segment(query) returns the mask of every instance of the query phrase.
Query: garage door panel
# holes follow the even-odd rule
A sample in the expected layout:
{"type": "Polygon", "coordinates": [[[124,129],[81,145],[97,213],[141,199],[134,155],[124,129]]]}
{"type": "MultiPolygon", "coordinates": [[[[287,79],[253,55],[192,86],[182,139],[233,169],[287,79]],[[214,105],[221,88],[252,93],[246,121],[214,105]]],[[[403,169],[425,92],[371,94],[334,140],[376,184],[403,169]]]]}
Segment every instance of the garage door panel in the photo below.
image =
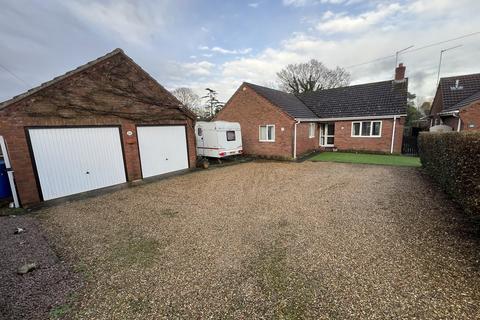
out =
{"type": "Polygon", "coordinates": [[[38,175],[44,200],[47,200],[118,184],[126,181],[119,129],[110,127],[96,127],[94,128],[67,128],[29,129],[29,135],[38,175]]]}
{"type": "Polygon", "coordinates": [[[188,156],[186,140],[185,126],[138,126],[137,133],[142,170],[142,174],[144,178],[176,171],[188,168],[188,156]]]}

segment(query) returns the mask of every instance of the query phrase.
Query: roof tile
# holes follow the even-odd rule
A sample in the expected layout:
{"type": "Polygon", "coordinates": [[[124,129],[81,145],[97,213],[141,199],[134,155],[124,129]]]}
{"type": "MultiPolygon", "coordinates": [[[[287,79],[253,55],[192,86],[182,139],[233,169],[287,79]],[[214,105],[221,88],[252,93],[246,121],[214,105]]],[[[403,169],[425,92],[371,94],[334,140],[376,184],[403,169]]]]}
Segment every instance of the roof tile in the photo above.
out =
{"type": "Polygon", "coordinates": [[[446,77],[440,79],[438,90],[441,90],[443,102],[443,108],[442,112],[446,112],[458,110],[459,108],[463,107],[476,100],[480,99],[479,95],[480,91],[480,73],[475,74],[465,75],[458,76],[446,77]],[[458,88],[456,85],[458,79],[458,88]]]}
{"type": "Polygon", "coordinates": [[[332,118],[353,117],[376,116],[386,116],[406,114],[407,96],[408,81],[400,82],[390,81],[371,83],[338,88],[322,90],[295,95],[272,89],[248,83],[245,83],[262,96],[277,106],[290,115],[295,118],[332,118]]]}

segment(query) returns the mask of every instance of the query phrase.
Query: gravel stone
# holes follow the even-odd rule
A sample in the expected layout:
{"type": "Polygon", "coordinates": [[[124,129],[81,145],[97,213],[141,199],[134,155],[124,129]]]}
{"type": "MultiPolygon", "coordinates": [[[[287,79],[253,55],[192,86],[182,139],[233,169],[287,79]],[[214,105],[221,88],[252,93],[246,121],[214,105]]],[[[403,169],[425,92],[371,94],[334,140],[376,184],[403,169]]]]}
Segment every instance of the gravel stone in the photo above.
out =
{"type": "Polygon", "coordinates": [[[69,295],[81,286],[81,280],[71,270],[69,265],[60,260],[46,238],[45,233],[34,216],[27,215],[19,216],[0,216],[0,319],[7,319],[11,320],[20,319],[48,319],[52,308],[67,304],[69,295]],[[13,234],[12,230],[20,224],[29,231],[21,234],[13,234]],[[17,274],[19,266],[24,266],[27,273],[23,274],[17,274]],[[29,272],[33,263],[36,268],[34,272],[29,272]]]}
{"type": "Polygon", "coordinates": [[[17,271],[18,274],[25,274],[32,271],[37,268],[37,264],[35,263],[28,263],[19,267],[17,271]]]}
{"type": "Polygon", "coordinates": [[[480,318],[480,260],[478,231],[470,219],[458,210],[418,169],[380,166],[306,162],[300,163],[252,162],[244,164],[187,174],[93,198],[69,203],[43,210],[41,221],[60,249],[84,276],[87,282],[78,295],[71,314],[77,319],[198,319],[202,318],[269,319],[472,319],[480,318]]]}

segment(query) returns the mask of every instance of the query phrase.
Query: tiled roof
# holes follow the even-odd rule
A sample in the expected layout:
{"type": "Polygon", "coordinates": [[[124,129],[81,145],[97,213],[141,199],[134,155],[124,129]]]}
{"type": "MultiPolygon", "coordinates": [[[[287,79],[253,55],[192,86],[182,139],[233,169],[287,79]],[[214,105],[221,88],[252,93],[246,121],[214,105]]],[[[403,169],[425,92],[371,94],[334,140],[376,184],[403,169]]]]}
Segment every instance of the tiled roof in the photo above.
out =
{"type": "Polygon", "coordinates": [[[407,98],[408,80],[400,82],[389,81],[370,83],[318,91],[301,94],[297,96],[319,117],[324,118],[360,117],[371,116],[388,116],[406,114],[407,98]]]}
{"type": "Polygon", "coordinates": [[[317,115],[315,114],[294,95],[277,90],[249,83],[244,83],[251,88],[260,95],[278,107],[291,116],[295,118],[317,118],[317,115]]]}
{"type": "Polygon", "coordinates": [[[408,80],[400,83],[391,81],[387,81],[364,84],[299,94],[298,96],[269,88],[248,83],[244,83],[275,105],[279,107],[294,118],[332,118],[353,117],[376,116],[388,116],[406,114],[408,80]]]}
{"type": "Polygon", "coordinates": [[[459,109],[467,106],[471,104],[476,101],[480,101],[480,91],[476,93],[452,106],[451,109],[455,110],[459,110],[459,109]]]}
{"type": "Polygon", "coordinates": [[[478,99],[474,97],[480,92],[480,73],[475,74],[465,75],[441,78],[437,90],[441,90],[436,95],[435,99],[438,99],[440,93],[443,101],[443,108],[441,112],[445,112],[454,111],[478,99]],[[458,81],[458,87],[457,84],[457,79],[458,81]]]}

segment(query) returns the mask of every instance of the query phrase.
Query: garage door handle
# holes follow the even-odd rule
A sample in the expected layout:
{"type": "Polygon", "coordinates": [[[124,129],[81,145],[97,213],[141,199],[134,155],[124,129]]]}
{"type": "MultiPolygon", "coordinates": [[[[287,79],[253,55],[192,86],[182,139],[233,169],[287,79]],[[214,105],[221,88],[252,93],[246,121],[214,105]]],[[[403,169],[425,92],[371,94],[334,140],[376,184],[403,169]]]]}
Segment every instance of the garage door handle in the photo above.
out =
{"type": "Polygon", "coordinates": [[[89,170],[88,172],[87,170],[86,174],[90,174],[89,170]]]}

